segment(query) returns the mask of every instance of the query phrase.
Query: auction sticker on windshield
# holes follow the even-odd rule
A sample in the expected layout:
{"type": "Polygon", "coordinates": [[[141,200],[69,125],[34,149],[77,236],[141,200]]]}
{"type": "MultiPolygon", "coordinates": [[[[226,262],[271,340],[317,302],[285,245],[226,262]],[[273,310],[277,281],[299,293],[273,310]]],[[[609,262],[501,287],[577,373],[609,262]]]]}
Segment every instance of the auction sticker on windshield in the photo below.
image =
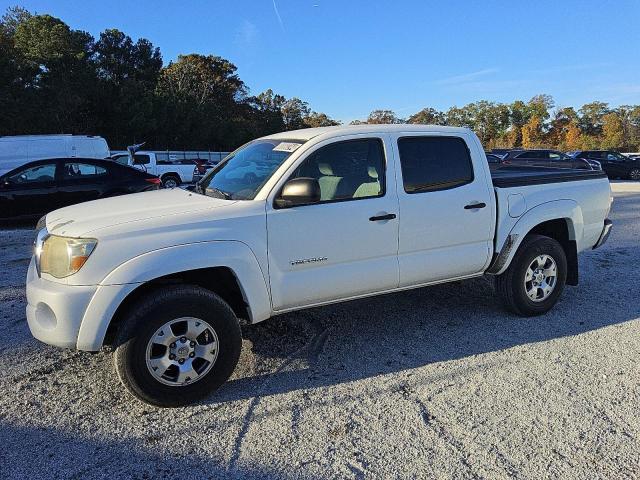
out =
{"type": "Polygon", "coordinates": [[[293,152],[302,145],[300,144],[302,143],[285,142],[281,142],[273,148],[273,151],[286,152],[292,153],[293,152]]]}

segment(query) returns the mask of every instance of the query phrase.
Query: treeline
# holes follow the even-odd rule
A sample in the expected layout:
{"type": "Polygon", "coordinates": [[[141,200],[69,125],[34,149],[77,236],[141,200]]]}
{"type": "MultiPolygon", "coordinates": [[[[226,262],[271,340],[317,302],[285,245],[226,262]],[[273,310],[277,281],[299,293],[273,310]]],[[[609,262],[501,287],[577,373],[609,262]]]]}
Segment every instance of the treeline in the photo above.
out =
{"type": "MultiPolygon", "coordinates": [[[[233,63],[219,56],[194,54],[184,55],[164,67],[160,50],[146,39],[133,40],[120,30],[107,29],[96,39],[86,32],[72,29],[62,21],[49,15],[34,15],[19,7],[9,8],[0,21],[0,135],[54,133],[97,134],[106,137],[112,149],[146,141],[146,148],[230,150],[253,138],[279,131],[339,124],[325,114],[312,111],[307,103],[297,98],[288,99],[269,90],[252,96],[233,63]]],[[[557,107],[550,95],[538,95],[526,102],[519,100],[509,104],[480,101],[442,111],[427,107],[403,120],[390,110],[375,110],[364,120],[351,123],[419,123],[470,127],[477,133],[486,148],[505,147],[547,147],[569,150],[602,148],[635,151],[640,150],[640,105],[627,105],[614,108],[603,102],[588,103],[576,110],[572,107],[557,107]]]]}
{"type": "Polygon", "coordinates": [[[269,90],[252,97],[247,87],[237,74],[235,65],[219,56],[192,54],[184,55],[164,67],[160,50],[146,39],[133,40],[121,31],[113,29],[106,30],[96,39],[86,32],[72,29],[62,21],[49,15],[34,15],[18,6],[7,10],[0,23],[0,135],[54,133],[95,134],[104,136],[112,148],[120,148],[146,140],[148,149],[196,149],[229,150],[255,137],[290,129],[338,124],[324,114],[312,111],[307,103],[297,98],[288,99],[269,90]]]}
{"type": "Polygon", "coordinates": [[[556,107],[552,97],[544,94],[535,96],[527,102],[517,100],[510,104],[482,101],[474,102],[459,108],[455,106],[444,112],[431,108],[426,108],[405,119],[398,118],[394,112],[389,110],[374,110],[365,121],[354,121],[353,124],[366,123],[406,123],[463,126],[472,128],[480,138],[485,148],[554,148],[566,151],[584,149],[613,149],[623,151],[640,151],[640,105],[627,105],[614,108],[603,102],[594,102],[583,105],[577,111],[572,107],[556,107]]]}

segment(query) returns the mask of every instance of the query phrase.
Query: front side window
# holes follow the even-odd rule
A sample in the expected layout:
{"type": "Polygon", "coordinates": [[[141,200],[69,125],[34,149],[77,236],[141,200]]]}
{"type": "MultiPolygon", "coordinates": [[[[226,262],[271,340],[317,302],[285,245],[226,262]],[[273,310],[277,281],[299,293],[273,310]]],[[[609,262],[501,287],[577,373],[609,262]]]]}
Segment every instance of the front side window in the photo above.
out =
{"type": "Polygon", "coordinates": [[[377,197],[384,195],[385,177],[385,167],[383,147],[380,139],[372,139],[352,140],[337,142],[320,148],[303,161],[290,178],[312,178],[318,181],[321,193],[321,202],[377,197]]]}
{"type": "Polygon", "coordinates": [[[252,200],[276,170],[304,142],[298,141],[287,141],[271,139],[261,139],[245,145],[229,155],[225,160],[212,170],[198,183],[195,191],[212,197],[233,200],[252,200]]]}
{"type": "Polygon", "coordinates": [[[416,193],[448,189],[457,187],[472,182],[474,177],[470,154],[464,139],[457,137],[442,137],[430,136],[428,137],[406,137],[399,139],[398,143],[404,188],[406,193],[416,193]]]}
{"type": "Polygon", "coordinates": [[[104,175],[108,172],[104,167],[86,163],[76,162],[66,162],[63,168],[62,176],[64,180],[82,178],[87,178],[104,175]]]}
{"type": "Polygon", "coordinates": [[[54,163],[48,163],[46,164],[38,165],[24,169],[8,177],[7,180],[10,184],[33,184],[50,182],[54,181],[56,167],[54,163]]]}

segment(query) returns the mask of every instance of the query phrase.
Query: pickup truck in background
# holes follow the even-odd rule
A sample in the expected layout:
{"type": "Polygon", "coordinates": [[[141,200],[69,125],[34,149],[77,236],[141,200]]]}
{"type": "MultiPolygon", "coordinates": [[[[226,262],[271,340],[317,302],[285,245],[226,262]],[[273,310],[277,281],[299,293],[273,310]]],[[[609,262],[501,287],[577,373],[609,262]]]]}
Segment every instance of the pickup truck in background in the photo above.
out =
{"type": "Polygon", "coordinates": [[[612,200],[609,182],[603,171],[517,166],[491,171],[479,140],[469,129],[418,125],[363,125],[314,128],[277,134],[257,139],[234,151],[191,190],[171,189],[95,201],[54,211],[39,221],[35,250],[27,275],[27,318],[32,334],[45,343],[92,352],[111,344],[118,376],[131,393],[143,401],[160,406],[181,406],[210,394],[227,380],[237,364],[241,348],[240,320],[253,324],[285,312],[391,292],[488,275],[495,277],[496,290],[508,310],[522,316],[542,315],[556,304],[566,284],[578,284],[578,252],[601,246],[607,239],[612,225],[607,218],[612,200]]]}
{"type": "Polygon", "coordinates": [[[133,157],[133,162],[128,152],[112,154],[111,159],[119,163],[129,165],[154,175],[160,178],[162,183],[163,188],[175,188],[185,183],[190,185],[194,180],[194,174],[198,173],[200,178],[207,171],[211,169],[214,165],[204,160],[201,161],[196,158],[171,158],[170,154],[148,151],[137,151],[133,157]]]}

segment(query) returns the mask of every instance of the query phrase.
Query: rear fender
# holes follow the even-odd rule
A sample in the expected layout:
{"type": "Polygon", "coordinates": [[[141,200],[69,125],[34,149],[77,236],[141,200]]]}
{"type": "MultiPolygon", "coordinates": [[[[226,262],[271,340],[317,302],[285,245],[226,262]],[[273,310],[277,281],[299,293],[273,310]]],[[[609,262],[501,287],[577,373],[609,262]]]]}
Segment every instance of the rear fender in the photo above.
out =
{"type": "Polygon", "coordinates": [[[509,266],[516,252],[526,235],[538,225],[551,220],[563,219],[567,222],[569,241],[576,242],[583,237],[584,225],[582,210],[575,200],[564,199],[543,203],[529,210],[519,219],[505,238],[496,240],[496,255],[487,273],[498,275],[504,272],[509,266]]]}

